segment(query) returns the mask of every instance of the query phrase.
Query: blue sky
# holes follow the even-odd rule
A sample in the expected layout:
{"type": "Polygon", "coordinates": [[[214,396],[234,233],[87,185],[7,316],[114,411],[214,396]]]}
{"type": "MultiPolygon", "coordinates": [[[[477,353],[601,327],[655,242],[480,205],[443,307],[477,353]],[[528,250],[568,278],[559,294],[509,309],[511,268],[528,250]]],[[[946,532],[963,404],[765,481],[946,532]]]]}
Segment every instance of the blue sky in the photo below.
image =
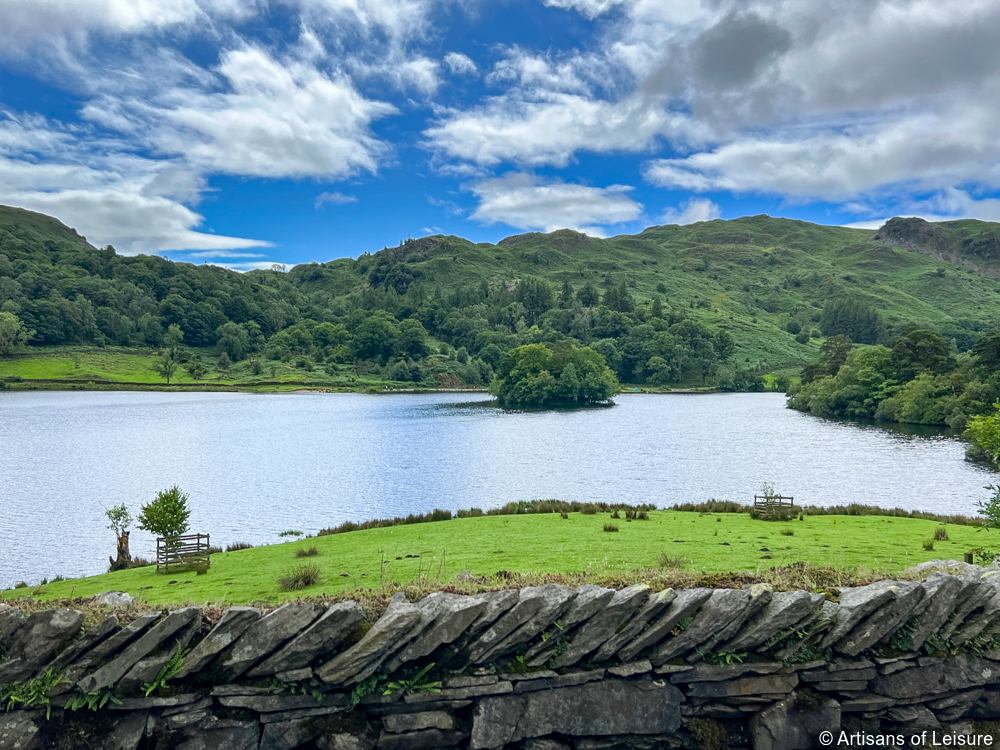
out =
{"type": "Polygon", "coordinates": [[[765,213],[832,224],[876,226],[892,215],[1000,220],[1000,5],[993,0],[843,0],[834,16],[823,0],[347,0],[0,0],[0,202],[55,215],[99,245],[245,269],[353,256],[422,235],[445,232],[492,243],[509,234],[569,227],[604,237],[652,226],[765,213]]]}

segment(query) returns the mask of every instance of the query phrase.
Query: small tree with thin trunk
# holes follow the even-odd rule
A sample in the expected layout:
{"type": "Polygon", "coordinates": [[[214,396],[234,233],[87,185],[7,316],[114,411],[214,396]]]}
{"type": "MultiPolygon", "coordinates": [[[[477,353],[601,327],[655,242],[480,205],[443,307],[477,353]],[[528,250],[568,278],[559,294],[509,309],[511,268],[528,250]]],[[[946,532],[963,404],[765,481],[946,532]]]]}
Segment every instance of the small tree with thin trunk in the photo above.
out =
{"type": "Polygon", "coordinates": [[[176,545],[178,537],[182,536],[189,528],[188,522],[191,511],[188,505],[188,495],[180,490],[178,486],[174,485],[167,490],[159,492],[151,503],[141,506],[140,513],[138,517],[138,527],[143,530],[148,531],[167,540],[168,546],[176,545]]]}
{"type": "Polygon", "coordinates": [[[110,572],[129,568],[131,564],[131,558],[129,548],[129,528],[132,522],[132,518],[125,504],[121,503],[105,511],[109,522],[108,528],[115,532],[117,541],[117,559],[109,557],[110,572]]]}
{"type": "Polygon", "coordinates": [[[169,350],[164,350],[154,364],[154,370],[165,378],[168,384],[170,384],[171,377],[175,374],[179,366],[177,361],[174,356],[173,352],[169,350]]]}

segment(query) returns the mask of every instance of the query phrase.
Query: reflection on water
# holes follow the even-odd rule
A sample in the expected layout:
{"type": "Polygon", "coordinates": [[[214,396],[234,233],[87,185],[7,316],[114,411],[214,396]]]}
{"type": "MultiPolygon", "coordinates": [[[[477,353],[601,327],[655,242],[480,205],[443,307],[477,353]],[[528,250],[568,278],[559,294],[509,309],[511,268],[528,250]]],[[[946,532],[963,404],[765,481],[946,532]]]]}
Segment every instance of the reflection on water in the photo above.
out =
{"type": "MultiPolygon", "coordinates": [[[[114,548],[113,533],[105,529],[104,509],[123,501],[135,512],[158,491],[177,482],[193,500],[192,530],[211,533],[214,544],[236,541],[273,542],[284,528],[311,531],[343,521],[425,512],[434,508],[494,507],[513,500],[539,498],[656,503],[660,506],[712,498],[748,501],[765,479],[803,504],[832,505],[852,502],[972,515],[993,474],[964,460],[964,444],[929,427],[881,426],[817,419],[785,408],[781,394],[622,395],[614,408],[513,413],[496,409],[479,394],[370,395],[364,394],[251,395],[226,393],[24,392],[0,394],[0,585],[55,575],[101,572],[114,548]]],[[[150,557],[153,540],[133,531],[133,552],[150,557]]]]}

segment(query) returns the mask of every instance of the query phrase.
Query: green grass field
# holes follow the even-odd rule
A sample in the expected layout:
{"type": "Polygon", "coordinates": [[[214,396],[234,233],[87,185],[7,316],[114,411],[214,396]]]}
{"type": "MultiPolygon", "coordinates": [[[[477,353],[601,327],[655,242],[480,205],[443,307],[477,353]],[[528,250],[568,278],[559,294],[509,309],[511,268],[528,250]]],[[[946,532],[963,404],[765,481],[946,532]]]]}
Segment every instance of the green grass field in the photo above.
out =
{"type": "Polygon", "coordinates": [[[155,351],[140,349],[77,347],[61,346],[29,349],[23,353],[0,358],[0,380],[7,379],[7,388],[19,389],[60,388],[99,389],[106,388],[191,390],[242,389],[277,391],[311,388],[339,390],[364,390],[368,388],[399,388],[412,389],[420,384],[387,382],[376,375],[356,374],[350,366],[339,366],[336,372],[330,373],[318,368],[309,371],[284,363],[267,361],[261,375],[253,375],[247,362],[238,363],[222,373],[218,370],[214,357],[205,354],[199,357],[206,374],[196,381],[184,367],[178,368],[169,385],[163,376],[154,371],[155,351]]]}
{"type": "Polygon", "coordinates": [[[949,541],[936,541],[933,552],[922,548],[941,524],[933,521],[882,516],[806,516],[805,521],[769,522],[752,520],[747,514],[700,514],[691,512],[655,511],[648,521],[611,520],[608,513],[589,515],[572,513],[564,520],[557,513],[487,516],[357,531],[214,555],[210,570],[201,576],[193,572],[163,575],[149,567],[4,592],[4,598],[29,594],[42,599],[84,597],[110,590],[124,590],[151,604],[274,602],[294,597],[341,593],[423,581],[436,585],[453,581],[459,572],[488,577],[500,572],[588,574],[599,580],[634,571],[635,581],[650,576],[662,553],[685,558],[683,569],[693,573],[756,571],[803,562],[849,571],[869,568],[891,574],[932,558],[961,559],[963,552],[1000,540],[974,526],[946,525],[949,541]],[[316,564],[320,570],[320,582],[299,592],[281,592],[276,579],[300,564],[316,564]],[[316,546],[320,556],[296,559],[296,550],[316,546]],[[618,532],[604,532],[603,525],[610,522],[620,527],[618,532]]]}

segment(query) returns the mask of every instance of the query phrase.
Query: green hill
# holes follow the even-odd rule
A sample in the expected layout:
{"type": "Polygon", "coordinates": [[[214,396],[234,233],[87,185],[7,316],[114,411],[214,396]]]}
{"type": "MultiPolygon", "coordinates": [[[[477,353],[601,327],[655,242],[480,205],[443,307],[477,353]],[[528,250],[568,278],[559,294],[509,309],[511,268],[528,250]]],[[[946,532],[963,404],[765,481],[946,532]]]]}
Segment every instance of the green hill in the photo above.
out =
{"type": "MultiPolygon", "coordinates": [[[[55,219],[16,208],[0,207],[0,307],[33,332],[25,359],[56,346],[135,348],[149,361],[172,324],[182,330],[187,360],[199,364],[181,382],[203,378],[281,380],[293,372],[299,381],[406,382],[431,385],[487,382],[504,351],[523,343],[556,343],[569,337],[599,350],[624,382],[744,386],[747,373],[788,372],[817,359],[821,337],[841,333],[889,343],[909,322],[937,330],[963,351],[1000,320],[999,225],[972,221],[934,223],[894,218],[877,232],[760,216],[649,228],[639,234],[597,239],[568,230],[511,236],[494,245],[450,236],[427,236],[356,258],[296,266],[289,271],[255,271],[243,274],[212,266],[173,262],[157,256],[120,256],[111,248],[97,249],[55,219]],[[223,350],[232,364],[214,364],[223,350]]],[[[0,363],[0,375],[19,373],[10,356],[0,363]]]]}

